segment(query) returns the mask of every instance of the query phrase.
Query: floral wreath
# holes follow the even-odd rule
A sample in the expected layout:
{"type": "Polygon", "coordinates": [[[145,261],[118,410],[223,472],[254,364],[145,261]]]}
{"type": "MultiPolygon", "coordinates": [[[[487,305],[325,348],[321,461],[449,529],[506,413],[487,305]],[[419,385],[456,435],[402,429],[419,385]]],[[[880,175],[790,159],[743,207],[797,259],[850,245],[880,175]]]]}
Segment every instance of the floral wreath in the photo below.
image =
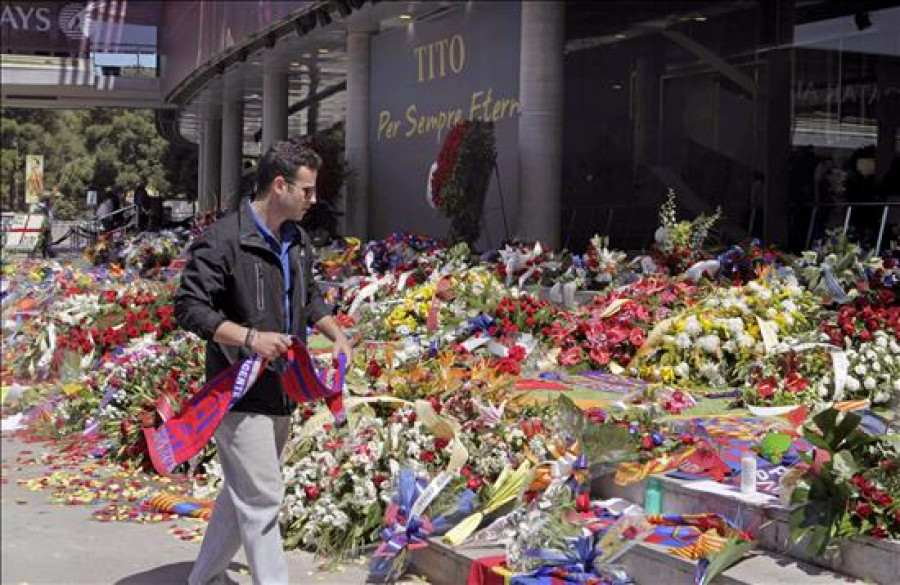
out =
{"type": "Polygon", "coordinates": [[[461,121],[454,126],[447,135],[438,157],[437,166],[431,177],[431,200],[451,222],[451,241],[475,242],[480,234],[480,218],[490,178],[497,156],[492,122],[480,121],[461,121]]]}

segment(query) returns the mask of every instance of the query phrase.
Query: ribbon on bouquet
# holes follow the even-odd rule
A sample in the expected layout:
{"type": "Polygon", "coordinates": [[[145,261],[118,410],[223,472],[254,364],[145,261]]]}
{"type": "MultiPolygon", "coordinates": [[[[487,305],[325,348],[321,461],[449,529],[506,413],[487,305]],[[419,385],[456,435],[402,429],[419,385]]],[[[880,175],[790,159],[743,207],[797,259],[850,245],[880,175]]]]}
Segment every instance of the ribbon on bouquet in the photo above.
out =
{"type": "Polygon", "coordinates": [[[537,569],[528,573],[513,576],[509,581],[511,585],[550,585],[554,583],[601,583],[601,578],[594,565],[600,552],[599,539],[596,535],[590,535],[566,539],[566,550],[544,549],[524,549],[524,556],[542,561],[544,565],[537,569]]]}
{"type": "Polygon", "coordinates": [[[423,512],[433,501],[441,490],[435,488],[437,480],[428,481],[423,477],[417,477],[411,469],[401,469],[398,476],[397,490],[384,516],[385,527],[381,532],[381,543],[374,553],[370,564],[369,579],[375,582],[390,581],[405,570],[406,560],[403,555],[408,551],[424,548],[428,545],[427,538],[432,535],[440,535],[475,509],[476,495],[471,490],[465,489],[459,494],[455,507],[445,514],[431,519],[423,512]]]}
{"type": "MultiPolygon", "coordinates": [[[[161,474],[165,475],[201,451],[212,436],[226,414],[252,387],[268,364],[268,359],[255,355],[232,365],[204,385],[183,407],[179,414],[165,421],[159,428],[145,427],[143,431],[154,468],[161,474]]],[[[282,384],[289,397],[296,402],[310,402],[324,398],[329,409],[340,424],[344,421],[343,393],[344,375],[347,365],[344,353],[339,354],[338,362],[331,387],[318,377],[307,349],[300,341],[295,339],[280,369],[282,384]]]]}

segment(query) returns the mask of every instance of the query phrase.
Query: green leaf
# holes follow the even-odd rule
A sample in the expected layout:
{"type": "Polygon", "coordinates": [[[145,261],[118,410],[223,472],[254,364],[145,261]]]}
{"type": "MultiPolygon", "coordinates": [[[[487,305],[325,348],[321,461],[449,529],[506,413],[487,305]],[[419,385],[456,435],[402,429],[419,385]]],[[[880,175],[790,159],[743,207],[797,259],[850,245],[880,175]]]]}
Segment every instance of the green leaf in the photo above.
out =
{"type": "Polygon", "coordinates": [[[859,470],[859,468],[852,454],[849,451],[843,450],[834,455],[833,460],[833,468],[838,477],[842,479],[847,480],[859,470]]]}
{"type": "Polygon", "coordinates": [[[753,542],[737,538],[732,536],[725,544],[723,548],[710,559],[710,562],[698,585],[708,585],[714,578],[722,573],[741,559],[753,546],[753,542]]]}

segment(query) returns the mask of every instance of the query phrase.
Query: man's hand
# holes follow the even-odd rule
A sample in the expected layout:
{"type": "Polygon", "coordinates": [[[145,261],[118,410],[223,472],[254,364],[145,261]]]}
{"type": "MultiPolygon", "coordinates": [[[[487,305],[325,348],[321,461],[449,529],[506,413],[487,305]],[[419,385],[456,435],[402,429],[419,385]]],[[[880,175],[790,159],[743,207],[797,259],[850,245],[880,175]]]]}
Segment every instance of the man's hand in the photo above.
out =
{"type": "Polygon", "coordinates": [[[333,356],[336,360],[341,352],[346,355],[347,364],[352,363],[352,345],[348,339],[342,335],[333,343],[333,356]]]}
{"type": "Polygon", "coordinates": [[[292,344],[291,340],[288,336],[274,332],[257,332],[251,343],[251,350],[255,353],[269,359],[275,359],[286,353],[292,344]]]}

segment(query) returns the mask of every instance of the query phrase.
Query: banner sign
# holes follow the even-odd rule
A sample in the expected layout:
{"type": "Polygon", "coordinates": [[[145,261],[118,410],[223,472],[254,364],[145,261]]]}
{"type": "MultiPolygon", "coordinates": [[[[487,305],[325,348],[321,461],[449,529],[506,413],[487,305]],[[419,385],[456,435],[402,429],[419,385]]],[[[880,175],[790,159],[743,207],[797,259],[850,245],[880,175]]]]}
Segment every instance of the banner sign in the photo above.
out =
{"type": "Polygon", "coordinates": [[[26,203],[30,204],[38,202],[44,190],[44,157],[41,155],[26,155],[25,163],[25,193],[26,203]]]}
{"type": "Polygon", "coordinates": [[[44,214],[15,214],[9,221],[3,223],[3,251],[29,252],[34,250],[39,242],[46,218],[44,214]]]}

